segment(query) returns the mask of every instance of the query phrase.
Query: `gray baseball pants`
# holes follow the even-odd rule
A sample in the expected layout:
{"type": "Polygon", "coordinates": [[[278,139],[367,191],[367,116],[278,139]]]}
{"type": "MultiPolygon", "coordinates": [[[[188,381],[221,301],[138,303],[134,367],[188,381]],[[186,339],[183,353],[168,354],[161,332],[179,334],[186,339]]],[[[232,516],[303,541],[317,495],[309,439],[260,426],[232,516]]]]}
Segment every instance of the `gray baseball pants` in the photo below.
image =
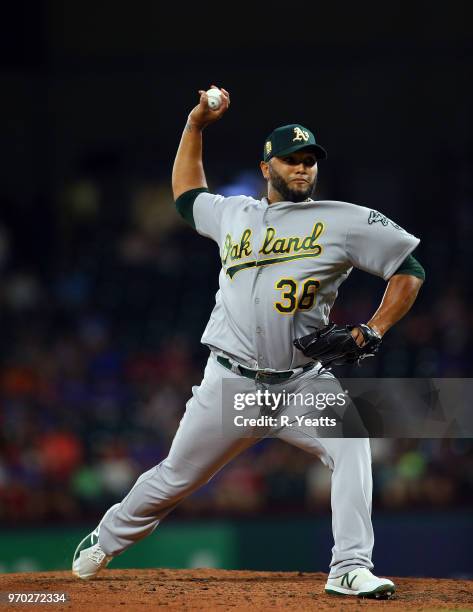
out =
{"type": "MultiPolygon", "coordinates": [[[[230,379],[244,391],[254,393],[257,386],[254,381],[233,373],[225,368],[216,361],[215,355],[211,353],[201,385],[193,388],[193,396],[187,403],[185,412],[171,446],[168,456],[162,462],[141,475],[125,498],[106,512],[100,526],[99,543],[106,554],[115,556],[154,531],[159,524],[182,500],[208,481],[233,458],[262,438],[251,436],[251,428],[222,428],[222,411],[234,411],[234,405],[222,405],[222,379],[230,379]]],[[[285,426],[269,434],[290,443],[316,456],[332,471],[331,490],[332,524],[334,543],[329,577],[334,578],[358,567],[373,568],[371,558],[374,539],[371,519],[372,480],[369,438],[317,437],[313,426],[285,426]]],[[[337,380],[331,376],[328,382],[314,369],[292,378],[283,385],[257,385],[275,391],[283,387],[288,393],[319,392],[329,383],[331,392],[342,389],[337,380]]],[[[287,411],[292,417],[309,413],[306,406],[288,406],[287,411]]],[[[261,408],[255,407],[244,411],[246,416],[258,416],[261,408]]],[[[310,416],[321,416],[321,412],[312,410],[310,416]]]]}

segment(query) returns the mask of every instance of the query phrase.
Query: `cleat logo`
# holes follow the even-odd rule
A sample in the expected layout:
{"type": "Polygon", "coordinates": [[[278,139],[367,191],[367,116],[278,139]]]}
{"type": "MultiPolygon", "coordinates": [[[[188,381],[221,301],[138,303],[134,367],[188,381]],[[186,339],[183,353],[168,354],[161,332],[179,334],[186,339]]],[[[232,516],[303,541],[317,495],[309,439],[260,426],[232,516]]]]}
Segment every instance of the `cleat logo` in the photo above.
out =
{"type": "Polygon", "coordinates": [[[357,576],[358,575],[354,575],[352,579],[350,580],[348,576],[349,574],[350,573],[345,573],[342,578],[341,585],[343,587],[345,582],[348,587],[348,588],[352,589],[352,587],[353,583],[357,576]]]}

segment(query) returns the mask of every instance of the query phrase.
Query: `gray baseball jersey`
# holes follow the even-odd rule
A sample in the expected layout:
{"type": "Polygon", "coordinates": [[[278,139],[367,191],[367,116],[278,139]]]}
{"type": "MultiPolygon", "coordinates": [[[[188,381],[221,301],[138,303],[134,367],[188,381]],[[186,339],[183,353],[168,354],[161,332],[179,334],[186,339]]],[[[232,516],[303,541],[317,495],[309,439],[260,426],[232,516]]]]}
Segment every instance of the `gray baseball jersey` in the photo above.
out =
{"type": "Polygon", "coordinates": [[[330,201],[281,202],[269,205],[267,199],[258,200],[245,196],[225,197],[204,192],[198,195],[194,203],[193,213],[196,229],[201,234],[211,238],[219,245],[222,264],[215,306],[201,341],[215,352],[228,355],[250,368],[292,369],[306,363],[307,359],[293,345],[293,340],[309,333],[328,322],[329,314],[341,284],[355,267],[387,280],[419,243],[418,239],[377,211],[346,202],[330,201]]]}

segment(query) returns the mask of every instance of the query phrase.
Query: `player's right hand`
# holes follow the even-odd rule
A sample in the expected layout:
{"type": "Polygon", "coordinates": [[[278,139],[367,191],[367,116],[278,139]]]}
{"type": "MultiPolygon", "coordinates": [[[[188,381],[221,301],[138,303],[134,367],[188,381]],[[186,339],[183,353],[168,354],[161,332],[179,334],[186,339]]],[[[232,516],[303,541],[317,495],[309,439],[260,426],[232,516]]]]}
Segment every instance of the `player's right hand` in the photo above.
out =
{"type": "MultiPolygon", "coordinates": [[[[198,105],[193,108],[189,115],[188,119],[191,124],[201,129],[205,128],[208,125],[220,119],[228,109],[230,104],[230,97],[228,92],[222,88],[218,88],[222,93],[222,102],[219,108],[213,111],[208,105],[207,95],[205,90],[199,90],[200,99],[198,105]]],[[[214,84],[210,88],[217,88],[214,84]]]]}

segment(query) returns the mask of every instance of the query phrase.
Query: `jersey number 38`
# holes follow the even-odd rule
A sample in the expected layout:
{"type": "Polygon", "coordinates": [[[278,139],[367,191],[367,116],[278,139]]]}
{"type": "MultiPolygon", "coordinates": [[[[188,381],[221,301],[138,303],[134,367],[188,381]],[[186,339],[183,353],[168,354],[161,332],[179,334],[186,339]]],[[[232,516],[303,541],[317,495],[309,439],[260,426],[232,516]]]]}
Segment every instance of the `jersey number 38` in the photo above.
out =
{"type": "Polygon", "coordinates": [[[274,303],[275,309],[282,314],[292,314],[298,310],[308,310],[313,307],[315,300],[317,291],[320,285],[319,281],[315,279],[308,279],[303,282],[301,292],[298,291],[298,284],[296,280],[288,278],[283,278],[275,283],[275,288],[282,291],[282,300],[274,303]]]}

